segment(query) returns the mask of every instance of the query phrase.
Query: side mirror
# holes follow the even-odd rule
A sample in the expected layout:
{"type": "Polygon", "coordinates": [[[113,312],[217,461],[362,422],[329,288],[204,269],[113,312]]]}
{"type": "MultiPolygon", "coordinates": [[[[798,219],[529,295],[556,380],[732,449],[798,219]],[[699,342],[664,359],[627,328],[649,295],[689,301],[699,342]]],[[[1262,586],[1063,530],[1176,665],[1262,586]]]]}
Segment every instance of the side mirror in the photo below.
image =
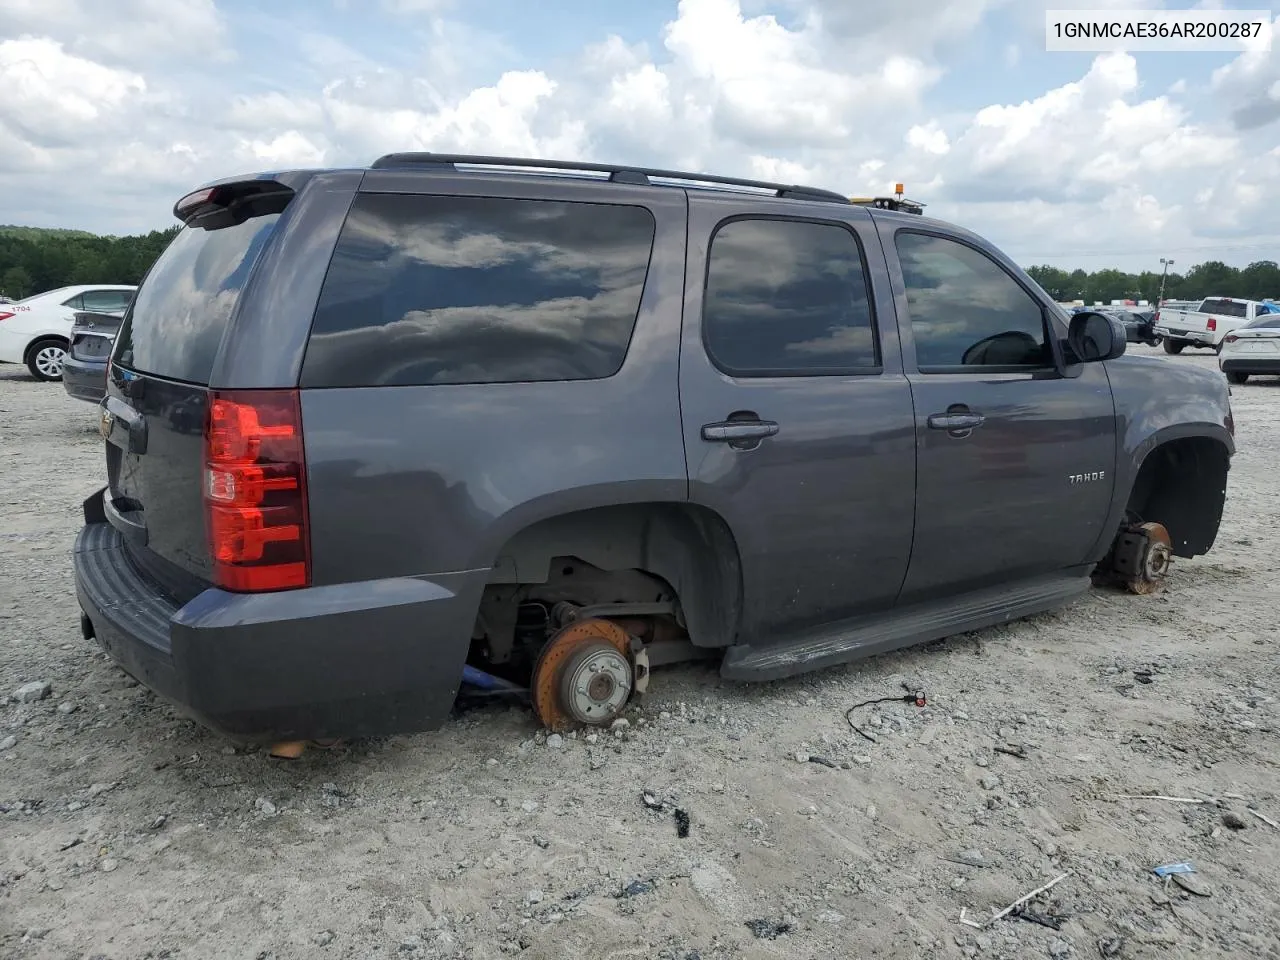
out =
{"type": "Polygon", "coordinates": [[[1077,362],[1096,362],[1118,358],[1125,353],[1127,345],[1126,331],[1121,320],[1098,312],[1085,311],[1074,315],[1070,320],[1067,340],[1067,344],[1077,362]]]}

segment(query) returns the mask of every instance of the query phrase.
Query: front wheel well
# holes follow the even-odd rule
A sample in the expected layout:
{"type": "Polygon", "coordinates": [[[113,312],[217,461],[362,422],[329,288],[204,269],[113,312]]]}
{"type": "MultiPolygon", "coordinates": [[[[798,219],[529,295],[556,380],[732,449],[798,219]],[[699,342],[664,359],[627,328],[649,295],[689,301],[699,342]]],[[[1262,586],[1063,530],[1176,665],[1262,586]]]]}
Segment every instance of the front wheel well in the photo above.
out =
{"type": "Polygon", "coordinates": [[[1189,558],[1208,553],[1216,538],[1224,507],[1230,455],[1224,443],[1210,437],[1187,437],[1169,441],[1154,448],[1145,458],[1136,477],[1127,505],[1127,520],[1131,522],[1159,522],[1169,532],[1173,551],[1176,556],[1189,558]]]}

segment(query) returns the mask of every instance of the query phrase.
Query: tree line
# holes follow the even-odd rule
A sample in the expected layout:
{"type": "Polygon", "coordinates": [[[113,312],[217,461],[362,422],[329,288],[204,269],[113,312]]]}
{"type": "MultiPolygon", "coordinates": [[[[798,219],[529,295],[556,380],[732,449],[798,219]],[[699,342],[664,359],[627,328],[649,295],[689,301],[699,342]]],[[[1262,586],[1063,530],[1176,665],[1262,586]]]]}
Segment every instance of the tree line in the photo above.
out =
{"type": "MultiPolygon", "coordinates": [[[[1210,261],[1192,267],[1184,274],[1170,272],[1165,279],[1164,297],[1173,300],[1197,300],[1212,296],[1259,300],[1280,298],[1280,268],[1275,261],[1256,261],[1243,268],[1236,268],[1219,261],[1210,261]]],[[[1161,282],[1161,272],[1147,271],[1135,274],[1112,269],[1104,269],[1088,273],[1081,269],[1070,271],[1048,266],[1031,266],[1027,273],[1060,303],[1082,300],[1089,304],[1128,299],[1157,303],[1161,282]]]]}
{"type": "Polygon", "coordinates": [[[103,236],[77,231],[16,227],[0,227],[0,294],[15,300],[64,286],[86,284],[137,284],[150,266],[177,233],[177,226],[171,229],[132,236],[103,236]]]}
{"type": "MultiPolygon", "coordinates": [[[[0,295],[19,299],[63,286],[95,283],[136,284],[178,231],[176,227],[134,236],[100,236],[85,232],[18,227],[0,227],[0,295]]],[[[1258,261],[1240,269],[1215,260],[1196,265],[1184,273],[1169,273],[1165,281],[1166,299],[1197,300],[1211,295],[1252,299],[1280,298],[1280,268],[1275,261],[1258,261]]],[[[1111,268],[1090,272],[1039,265],[1028,268],[1028,273],[1056,300],[1066,302],[1081,300],[1090,303],[1127,299],[1157,301],[1162,274],[1154,270],[1131,274],[1111,268]]]]}

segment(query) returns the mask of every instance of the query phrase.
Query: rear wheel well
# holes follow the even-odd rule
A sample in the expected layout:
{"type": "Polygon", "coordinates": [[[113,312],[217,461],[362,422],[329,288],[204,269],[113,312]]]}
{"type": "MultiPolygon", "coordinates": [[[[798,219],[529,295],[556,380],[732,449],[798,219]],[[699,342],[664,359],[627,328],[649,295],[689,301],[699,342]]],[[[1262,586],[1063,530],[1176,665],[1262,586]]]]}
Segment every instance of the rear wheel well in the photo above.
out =
{"type": "Polygon", "coordinates": [[[23,358],[23,363],[29,363],[32,356],[38,346],[51,342],[60,344],[66,350],[69,346],[69,340],[65,337],[52,334],[37,337],[30,342],[25,348],[23,358]]]}
{"type": "Polygon", "coordinates": [[[1172,552],[1177,556],[1188,558],[1208,553],[1214,542],[1222,518],[1230,456],[1227,448],[1219,441],[1209,437],[1191,437],[1173,440],[1156,447],[1145,458],[1135,479],[1127,506],[1127,521],[1157,522],[1166,527],[1172,542],[1172,552]]]}
{"type": "Polygon", "coordinates": [[[605,604],[667,604],[672,613],[648,617],[648,638],[689,640],[695,648],[728,647],[736,635],[741,606],[741,577],[738,547],[725,521],[711,510],[690,504],[646,503],[589,509],[542,520],[515,534],[499,551],[484,592],[473,637],[491,662],[506,662],[539,637],[538,605],[549,614],[561,603],[590,607],[605,604]]]}

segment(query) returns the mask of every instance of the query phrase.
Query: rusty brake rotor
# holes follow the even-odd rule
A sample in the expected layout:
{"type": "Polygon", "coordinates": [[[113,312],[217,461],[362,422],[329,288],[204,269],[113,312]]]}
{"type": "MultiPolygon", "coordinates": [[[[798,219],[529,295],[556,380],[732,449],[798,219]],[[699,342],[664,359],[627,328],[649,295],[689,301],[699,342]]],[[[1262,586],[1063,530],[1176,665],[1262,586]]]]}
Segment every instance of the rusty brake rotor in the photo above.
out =
{"type": "Polygon", "coordinates": [[[634,674],[630,657],[631,641],[625,630],[614,622],[600,618],[592,618],[566,625],[547,642],[534,667],[530,686],[532,704],[535,714],[544,727],[554,731],[564,730],[581,725],[604,725],[615,719],[626,705],[634,688],[634,674]]]}
{"type": "Polygon", "coordinates": [[[1138,526],[1135,531],[1145,537],[1147,542],[1143,550],[1137,570],[1126,581],[1126,585],[1133,594],[1148,595],[1157,592],[1169,570],[1172,560],[1171,539],[1166,528],[1161,524],[1154,522],[1147,522],[1138,526]]]}

